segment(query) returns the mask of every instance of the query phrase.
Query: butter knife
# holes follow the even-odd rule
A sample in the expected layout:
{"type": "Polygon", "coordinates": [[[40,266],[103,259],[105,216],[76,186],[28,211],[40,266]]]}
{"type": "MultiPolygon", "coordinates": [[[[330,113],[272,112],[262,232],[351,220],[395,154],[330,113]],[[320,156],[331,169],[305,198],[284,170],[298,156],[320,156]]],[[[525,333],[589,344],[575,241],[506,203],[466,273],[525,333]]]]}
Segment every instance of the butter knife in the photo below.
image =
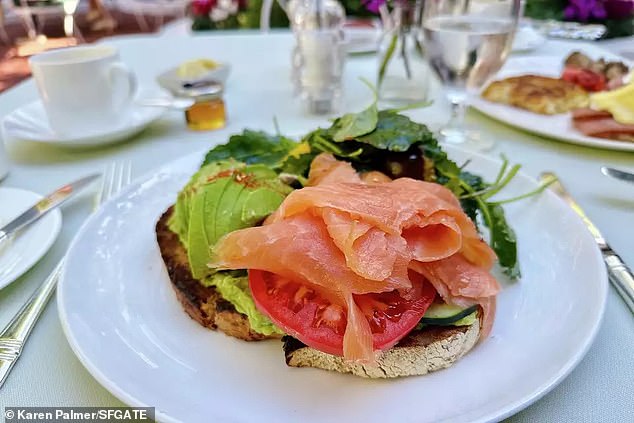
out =
{"type": "Polygon", "coordinates": [[[609,167],[603,166],[600,171],[605,175],[630,183],[634,183],[634,174],[609,167]]]}
{"type": "Polygon", "coordinates": [[[101,176],[101,174],[92,174],[69,184],[62,186],[39,201],[0,229],[0,244],[12,234],[18,231],[33,222],[34,222],[72,197],[78,192],[90,184],[101,176]]]}
{"type": "MultiPolygon", "coordinates": [[[[594,238],[603,256],[608,271],[609,279],[615,288],[619,293],[629,308],[634,314],[634,276],[631,271],[618,255],[614,252],[596,226],[592,223],[578,204],[574,200],[559,181],[557,180],[549,186],[581,217],[581,218],[594,238]]],[[[556,175],[550,172],[544,172],[539,176],[542,181],[557,179],[556,175]]]]}

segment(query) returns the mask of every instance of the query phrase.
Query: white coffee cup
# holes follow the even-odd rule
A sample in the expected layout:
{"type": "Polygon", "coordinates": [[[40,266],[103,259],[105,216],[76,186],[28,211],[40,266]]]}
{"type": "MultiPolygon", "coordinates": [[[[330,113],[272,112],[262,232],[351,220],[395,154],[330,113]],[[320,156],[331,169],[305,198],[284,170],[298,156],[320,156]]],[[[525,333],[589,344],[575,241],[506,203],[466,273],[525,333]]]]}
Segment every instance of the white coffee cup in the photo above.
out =
{"type": "Polygon", "coordinates": [[[0,181],[8,174],[9,170],[9,160],[6,151],[4,143],[0,138],[0,181]]]}
{"type": "Polygon", "coordinates": [[[35,80],[51,127],[55,133],[66,136],[96,133],[122,125],[129,112],[129,107],[136,93],[137,85],[135,75],[121,62],[116,48],[106,45],[91,45],[49,51],[29,58],[29,63],[35,80]]]}

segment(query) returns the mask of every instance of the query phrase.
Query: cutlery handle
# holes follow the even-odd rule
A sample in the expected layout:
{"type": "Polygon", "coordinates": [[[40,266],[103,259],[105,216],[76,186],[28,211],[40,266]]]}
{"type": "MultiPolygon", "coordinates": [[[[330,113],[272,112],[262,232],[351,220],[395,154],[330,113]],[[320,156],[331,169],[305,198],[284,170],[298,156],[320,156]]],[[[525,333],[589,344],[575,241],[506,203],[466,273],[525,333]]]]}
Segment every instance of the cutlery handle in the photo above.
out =
{"type": "Polygon", "coordinates": [[[634,313],[634,276],[631,271],[617,254],[612,253],[605,256],[605,260],[608,270],[609,278],[632,312],[634,313]]]}
{"type": "Polygon", "coordinates": [[[38,288],[9,323],[0,333],[0,386],[1,388],[9,372],[19,357],[23,346],[45,307],[55,287],[63,265],[64,259],[61,259],[54,269],[43,283],[38,288]]]}

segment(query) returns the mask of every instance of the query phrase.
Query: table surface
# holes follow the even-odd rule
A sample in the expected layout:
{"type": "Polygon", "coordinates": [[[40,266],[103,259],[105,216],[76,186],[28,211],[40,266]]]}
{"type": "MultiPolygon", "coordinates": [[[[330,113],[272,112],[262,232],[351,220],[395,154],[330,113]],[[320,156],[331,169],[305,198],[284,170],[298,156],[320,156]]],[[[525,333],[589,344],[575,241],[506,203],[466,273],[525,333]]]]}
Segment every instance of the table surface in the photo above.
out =
{"type": "MultiPolygon", "coordinates": [[[[180,156],[224,142],[229,134],[241,131],[245,127],[272,131],[275,116],[284,134],[300,134],[319,125],[327,124],[326,118],[306,116],[292,96],[289,73],[289,56],[293,40],[289,33],[258,34],[246,32],[203,36],[177,35],[118,37],[106,40],[119,48],[122,58],[137,74],[142,84],[153,85],[157,74],[169,67],[191,58],[208,57],[231,63],[233,68],[226,90],[229,119],[228,128],[214,132],[190,132],[186,130],[181,113],[169,113],[131,141],[110,147],[86,151],[75,151],[31,143],[7,142],[7,149],[13,164],[9,175],[1,186],[17,187],[43,193],[116,160],[129,159],[137,176],[180,156]]],[[[602,176],[598,170],[602,164],[634,171],[634,154],[590,148],[563,143],[524,133],[470,111],[467,119],[497,141],[492,155],[504,154],[523,165],[524,172],[534,176],[547,169],[554,170],[626,262],[634,263],[634,227],[631,223],[634,209],[634,187],[602,176]]],[[[605,316],[595,342],[579,366],[550,394],[509,419],[516,422],[549,421],[631,421],[634,411],[631,395],[634,377],[634,318],[616,292],[610,288],[605,316]]],[[[45,311],[0,395],[0,406],[116,406],[122,404],[94,380],[72,353],[63,334],[58,317],[56,304],[53,300],[45,311]]],[[[63,207],[64,225],[61,235],[51,250],[32,270],[0,292],[0,325],[4,325],[61,258],[75,233],[91,211],[91,202],[84,198],[63,207]]],[[[371,100],[371,94],[359,80],[360,76],[373,80],[377,65],[375,56],[351,57],[346,65],[344,110],[359,110],[371,100]]],[[[37,91],[31,79],[0,95],[0,117],[37,98],[37,91]]],[[[448,107],[436,91],[437,102],[431,108],[410,113],[416,119],[436,128],[447,120],[448,107]]],[[[597,45],[550,41],[530,54],[563,56],[574,47],[597,51],[597,45]]]]}

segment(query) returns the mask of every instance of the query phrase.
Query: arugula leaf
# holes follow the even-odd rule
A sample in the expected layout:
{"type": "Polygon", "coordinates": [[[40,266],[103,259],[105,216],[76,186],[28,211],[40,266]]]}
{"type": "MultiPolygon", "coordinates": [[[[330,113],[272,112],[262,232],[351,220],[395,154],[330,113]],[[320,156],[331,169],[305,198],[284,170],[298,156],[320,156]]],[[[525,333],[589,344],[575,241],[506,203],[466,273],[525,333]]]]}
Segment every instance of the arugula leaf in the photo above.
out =
{"type": "Polygon", "coordinates": [[[279,135],[273,136],[261,131],[244,130],[242,134],[235,135],[231,136],[228,143],[216,147],[208,152],[202,165],[231,158],[249,164],[254,164],[258,163],[270,166],[274,168],[278,166],[286,157],[298,144],[290,139],[279,135]]]}
{"type": "MultiPolygon", "coordinates": [[[[503,208],[499,205],[492,202],[487,202],[485,193],[490,189],[497,190],[497,184],[493,186],[487,183],[479,176],[463,170],[454,162],[449,159],[444,151],[435,143],[431,143],[423,147],[424,153],[434,161],[438,177],[437,181],[452,191],[461,201],[461,205],[466,214],[477,224],[477,216],[479,211],[485,226],[489,229],[490,237],[489,244],[498,257],[500,265],[503,269],[504,273],[513,279],[518,279],[521,275],[517,259],[517,240],[514,232],[506,220],[503,208]]],[[[500,174],[497,183],[508,183],[507,178],[500,174]]]]}
{"type": "Polygon", "coordinates": [[[508,223],[505,216],[504,209],[499,205],[487,203],[489,220],[484,219],[485,224],[490,230],[490,240],[491,246],[498,256],[499,264],[502,266],[504,273],[513,279],[518,279],[521,275],[517,258],[517,241],[515,233],[508,223]]]}
{"type": "Polygon", "coordinates": [[[282,172],[294,175],[307,176],[310,168],[310,164],[317,154],[316,152],[310,152],[295,156],[289,155],[282,163],[279,169],[282,172]]]}
{"type": "MultiPolygon", "coordinates": [[[[460,172],[460,179],[468,184],[476,192],[483,190],[488,186],[481,177],[466,171],[460,172]]],[[[461,198],[460,201],[462,207],[465,212],[476,225],[477,227],[477,213],[479,208],[479,204],[475,198],[461,198]]]]}
{"type": "Polygon", "coordinates": [[[338,143],[331,139],[329,135],[329,130],[322,129],[320,128],[308,134],[304,139],[304,140],[310,147],[311,152],[319,153],[322,152],[326,152],[331,153],[343,159],[348,159],[351,161],[359,156],[363,151],[363,150],[356,141],[351,140],[344,142],[338,143]]]}
{"type": "MultiPolygon", "coordinates": [[[[442,149],[435,138],[432,135],[429,140],[421,146],[424,157],[427,157],[433,161],[435,166],[437,175],[441,184],[446,185],[442,180],[442,177],[447,178],[451,175],[458,177],[461,171],[457,164],[448,158],[447,154],[442,149]]],[[[460,194],[453,190],[454,194],[458,195],[460,194]]]]}

